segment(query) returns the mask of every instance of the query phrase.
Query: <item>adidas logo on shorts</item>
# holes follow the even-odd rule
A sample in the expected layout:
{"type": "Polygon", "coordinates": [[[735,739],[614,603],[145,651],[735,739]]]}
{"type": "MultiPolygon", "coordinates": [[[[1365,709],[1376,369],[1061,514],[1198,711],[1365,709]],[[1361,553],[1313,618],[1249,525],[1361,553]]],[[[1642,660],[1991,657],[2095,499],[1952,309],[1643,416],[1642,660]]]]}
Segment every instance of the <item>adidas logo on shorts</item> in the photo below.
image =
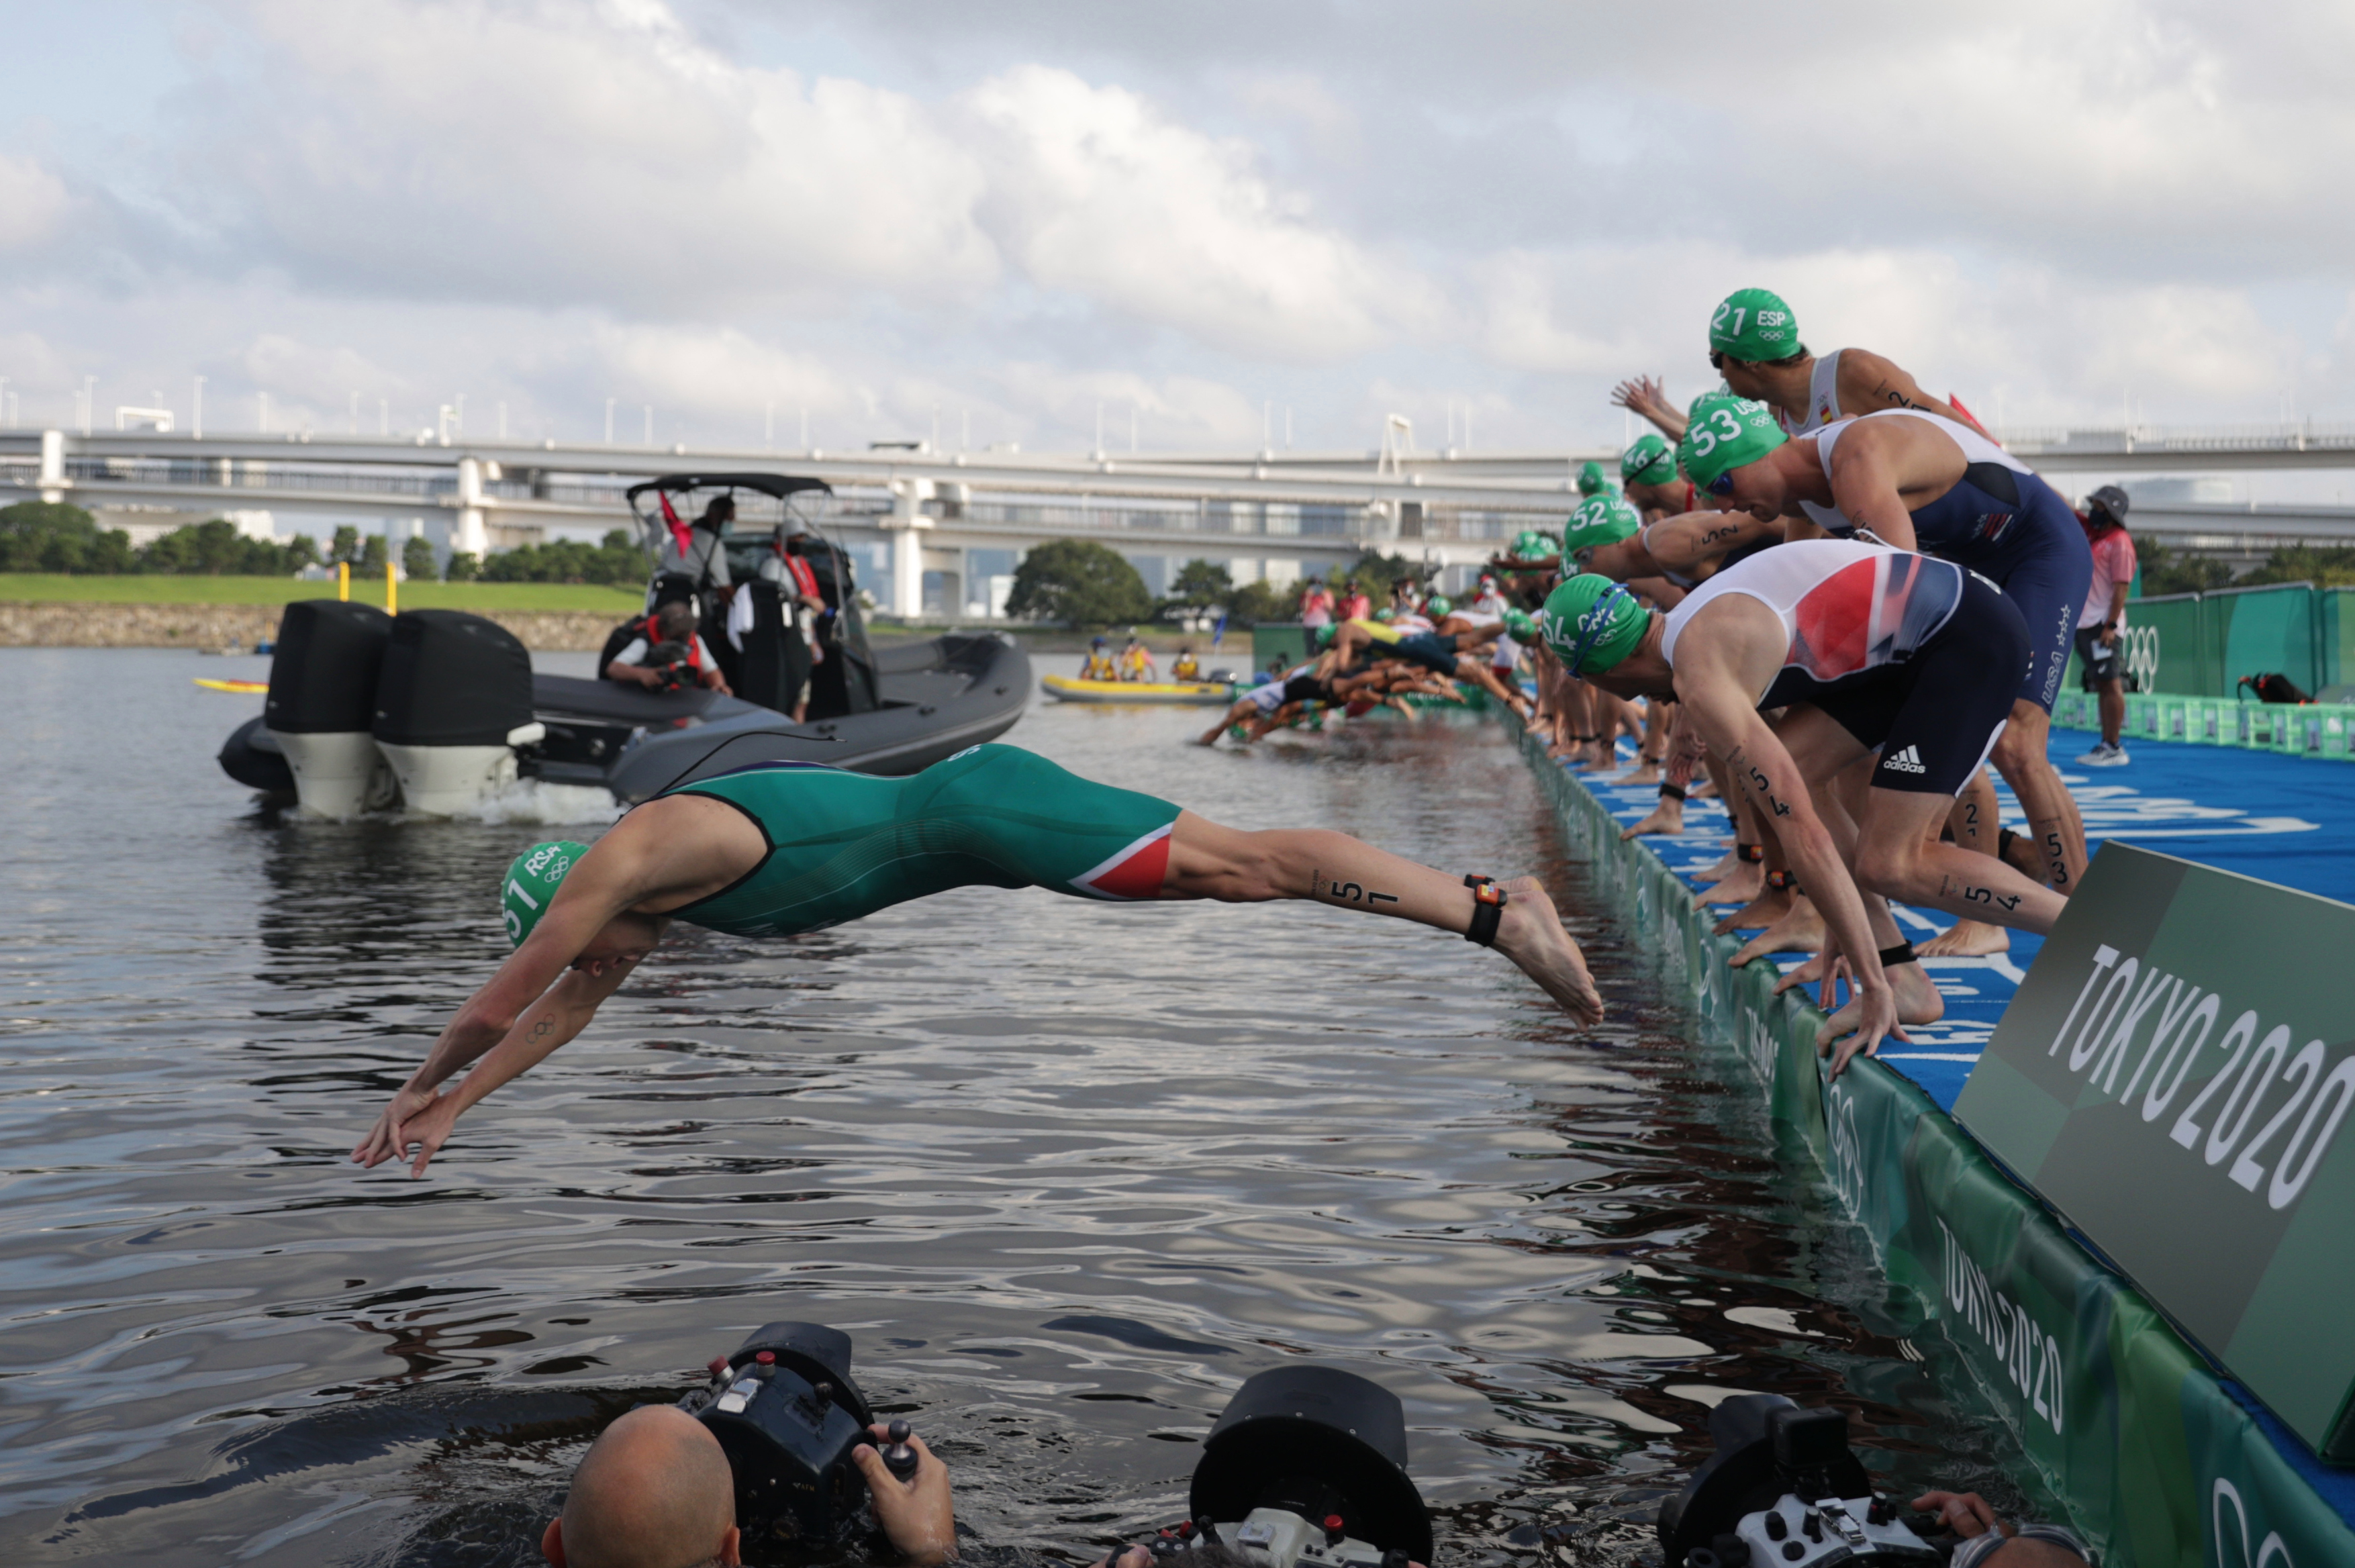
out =
{"type": "Polygon", "coordinates": [[[1916,747],[1909,745],[1900,752],[1884,757],[1881,765],[1884,768],[1914,773],[1926,773],[1926,768],[1919,758],[1916,747]]]}

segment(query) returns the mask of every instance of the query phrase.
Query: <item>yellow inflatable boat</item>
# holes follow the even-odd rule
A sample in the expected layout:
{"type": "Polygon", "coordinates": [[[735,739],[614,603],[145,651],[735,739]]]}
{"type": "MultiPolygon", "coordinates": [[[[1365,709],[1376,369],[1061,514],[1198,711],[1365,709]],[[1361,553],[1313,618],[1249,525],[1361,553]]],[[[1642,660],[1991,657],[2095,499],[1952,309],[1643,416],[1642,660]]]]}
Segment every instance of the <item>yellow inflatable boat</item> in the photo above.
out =
{"type": "Polygon", "coordinates": [[[1041,678],[1041,686],[1049,696],[1066,702],[1106,704],[1136,704],[1226,706],[1233,700],[1234,688],[1226,683],[1191,682],[1131,682],[1087,679],[1050,674],[1041,678]]]}

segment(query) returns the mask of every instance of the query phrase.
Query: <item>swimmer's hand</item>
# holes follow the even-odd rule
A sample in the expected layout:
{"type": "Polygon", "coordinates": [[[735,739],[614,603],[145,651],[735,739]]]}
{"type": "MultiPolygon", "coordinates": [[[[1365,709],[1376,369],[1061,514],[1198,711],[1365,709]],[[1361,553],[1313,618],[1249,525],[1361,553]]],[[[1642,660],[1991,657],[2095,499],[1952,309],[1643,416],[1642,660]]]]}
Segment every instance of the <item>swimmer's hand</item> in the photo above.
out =
{"type": "Polygon", "coordinates": [[[893,1545],[911,1563],[928,1566],[955,1560],[956,1551],[951,1486],[946,1467],[919,1436],[911,1434],[907,1442],[919,1459],[915,1475],[904,1483],[890,1471],[878,1448],[888,1440],[886,1424],[879,1423],[867,1428],[871,1443],[854,1446],[850,1457],[866,1479],[876,1518],[893,1545]]]}
{"type": "Polygon", "coordinates": [[[405,1084],[353,1150],[351,1159],[368,1169],[389,1160],[406,1159],[410,1145],[418,1146],[411,1168],[411,1178],[421,1177],[431,1160],[450,1136],[463,1108],[453,1093],[439,1093],[405,1084]]]}
{"type": "Polygon", "coordinates": [[[1838,1079],[1857,1054],[1876,1055],[1881,1040],[1892,1036],[1904,1042],[1895,992],[1885,977],[1861,984],[1852,977],[1846,956],[1838,953],[1829,938],[1819,961],[1823,963],[1822,1008],[1830,1009],[1838,979],[1850,980],[1849,1000],[1817,1028],[1817,1043],[1819,1055],[1832,1056],[1831,1078],[1838,1079]]]}

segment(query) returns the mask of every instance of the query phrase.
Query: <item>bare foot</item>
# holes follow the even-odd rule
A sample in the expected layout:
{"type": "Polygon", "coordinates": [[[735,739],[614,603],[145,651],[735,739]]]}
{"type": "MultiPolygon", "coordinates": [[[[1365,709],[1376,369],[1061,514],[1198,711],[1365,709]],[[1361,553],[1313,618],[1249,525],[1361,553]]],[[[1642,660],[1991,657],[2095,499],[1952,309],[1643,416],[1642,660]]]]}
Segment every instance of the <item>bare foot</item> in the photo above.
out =
{"type": "Polygon", "coordinates": [[[1721,918],[1713,928],[1712,934],[1721,935],[1742,930],[1761,931],[1774,927],[1790,912],[1790,895],[1785,891],[1770,888],[1748,904],[1721,918]]]}
{"type": "Polygon", "coordinates": [[[1963,957],[1989,955],[2008,952],[2010,945],[2008,930],[1965,918],[1945,932],[1916,947],[1917,955],[1925,957],[1963,957]]]}
{"type": "Polygon", "coordinates": [[[1812,903],[1802,894],[1794,898],[1783,917],[1745,944],[1732,962],[1738,966],[1772,953],[1817,952],[1823,946],[1826,926],[1812,903]]]}
{"type": "Polygon", "coordinates": [[[1636,824],[1623,830],[1621,837],[1623,842],[1640,836],[1652,835],[1679,835],[1684,831],[1682,803],[1664,796],[1650,814],[1636,824]]]}
{"type": "Polygon", "coordinates": [[[1613,784],[1630,786],[1650,784],[1656,785],[1660,782],[1661,767],[1658,762],[1639,756],[1638,764],[1635,769],[1610,781],[1613,784]]]}
{"type": "Polygon", "coordinates": [[[1700,895],[1698,901],[1710,904],[1747,904],[1756,900],[1764,891],[1764,869],[1762,862],[1745,860],[1734,872],[1700,895]]]}
{"type": "MultiPolygon", "coordinates": [[[[1934,1024],[1944,1016],[1944,998],[1918,963],[1893,965],[1885,970],[1897,1005],[1898,1021],[1905,1026],[1934,1024]]],[[[1849,999],[1817,1029],[1818,1051],[1827,1051],[1832,1042],[1854,1031],[1858,1027],[1858,997],[1852,987],[1849,999]]]]}
{"type": "Polygon", "coordinates": [[[1518,878],[1503,884],[1508,897],[1494,945],[1582,1024],[1593,1025],[1602,1021],[1604,1007],[1577,944],[1562,927],[1556,911],[1537,878],[1518,878]]]}
{"type": "Polygon", "coordinates": [[[1719,861],[1707,869],[1697,874],[1697,880],[1705,885],[1719,882],[1732,875],[1743,864],[1734,846],[1730,843],[1727,850],[1719,861]]]}

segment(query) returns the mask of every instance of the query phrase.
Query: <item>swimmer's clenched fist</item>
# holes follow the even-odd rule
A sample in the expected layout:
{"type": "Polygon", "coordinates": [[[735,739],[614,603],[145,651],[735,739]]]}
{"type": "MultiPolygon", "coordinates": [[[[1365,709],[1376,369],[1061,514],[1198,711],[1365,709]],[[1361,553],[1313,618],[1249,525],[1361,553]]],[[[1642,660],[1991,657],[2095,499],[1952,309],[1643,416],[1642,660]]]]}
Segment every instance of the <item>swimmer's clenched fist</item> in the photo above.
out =
{"type": "Polygon", "coordinates": [[[961,886],[1039,887],[1071,896],[1122,901],[1196,898],[1234,902],[1304,900],[1411,920],[1495,946],[1582,1023],[1599,1022],[1604,1008],[1579,950],[1533,878],[1482,888],[1326,829],[1246,832],[1222,827],[1155,797],[1092,783],[1017,747],[976,746],[908,779],[883,779],[800,764],[767,764],[683,785],[634,809],[595,846],[540,845],[516,859],[500,886],[515,952],[457,1015],[351,1155],[365,1168],[404,1157],[421,1176],[466,1108],[576,1037],[677,920],[740,935],[786,935],[835,926],[895,904],[961,886]],[[481,1061],[452,1090],[440,1085],[478,1058],[481,1061]]]}

